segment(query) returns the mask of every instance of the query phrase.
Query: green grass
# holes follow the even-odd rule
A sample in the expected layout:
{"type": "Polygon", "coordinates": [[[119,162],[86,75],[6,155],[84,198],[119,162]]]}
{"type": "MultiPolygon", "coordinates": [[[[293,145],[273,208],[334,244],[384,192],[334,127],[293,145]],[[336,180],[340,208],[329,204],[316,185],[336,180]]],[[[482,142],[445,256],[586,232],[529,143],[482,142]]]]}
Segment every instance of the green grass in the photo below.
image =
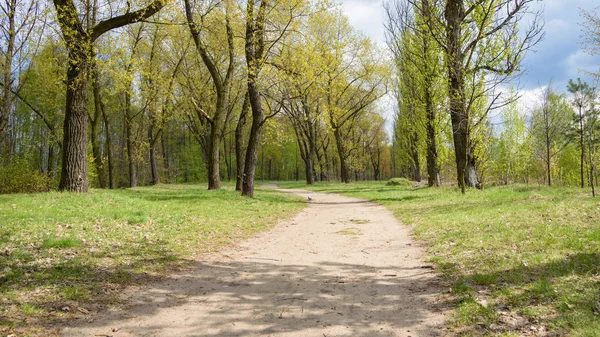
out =
{"type": "Polygon", "coordinates": [[[50,192],[49,193],[0,195],[0,334],[34,335],[46,325],[71,318],[78,313],[76,309],[91,305],[95,307],[115,304],[118,294],[125,286],[158,280],[167,273],[188,266],[200,255],[213,252],[240,239],[269,228],[280,218],[290,217],[306,205],[300,199],[284,193],[258,188],[255,198],[242,197],[227,184],[221,191],[207,191],[205,185],[162,185],[153,187],[113,190],[93,190],[86,194],[50,192]],[[39,313],[43,313],[44,320],[31,321],[39,313]],[[68,313],[60,309],[66,306],[72,308],[68,313]]]}
{"type": "Polygon", "coordinates": [[[482,191],[470,189],[465,196],[454,188],[417,188],[393,186],[387,187],[384,182],[346,184],[317,184],[311,187],[298,183],[281,184],[287,187],[309,188],[317,191],[334,192],[375,201],[387,207],[403,222],[414,225],[414,232],[428,247],[428,261],[437,263],[437,269],[448,282],[450,291],[454,296],[454,313],[450,322],[461,336],[507,336],[525,334],[532,327],[546,330],[561,336],[600,336],[600,199],[591,198],[587,189],[516,185],[490,188],[482,191]],[[515,328],[506,323],[506,317],[528,321],[526,328],[515,328]]]}

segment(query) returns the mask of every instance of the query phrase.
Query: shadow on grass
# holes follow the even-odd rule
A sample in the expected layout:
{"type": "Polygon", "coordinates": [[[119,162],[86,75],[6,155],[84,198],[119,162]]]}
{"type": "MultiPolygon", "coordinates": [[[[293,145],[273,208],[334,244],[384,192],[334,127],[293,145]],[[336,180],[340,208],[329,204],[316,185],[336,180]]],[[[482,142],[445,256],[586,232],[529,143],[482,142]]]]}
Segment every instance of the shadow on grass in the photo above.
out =
{"type": "MultiPolygon", "coordinates": [[[[378,267],[325,261],[311,266],[260,261],[249,257],[247,261],[232,261],[209,264],[198,264],[193,273],[167,279],[144,290],[143,297],[134,299],[136,304],[124,315],[135,316],[136,320],[123,320],[123,312],[109,313],[107,317],[96,322],[65,329],[66,336],[77,336],[84,331],[89,332],[91,328],[119,326],[121,332],[137,336],[143,336],[176,329],[178,335],[190,336],[233,337],[295,333],[295,335],[316,336],[320,329],[333,327],[345,335],[359,337],[376,336],[396,336],[389,329],[411,328],[426,319],[427,312],[442,310],[446,303],[430,304],[431,298],[440,291],[440,285],[426,276],[428,272],[419,268],[402,269],[397,266],[386,266],[378,267]],[[398,272],[398,277],[385,277],[384,273],[392,269],[398,272]],[[368,301],[363,297],[357,299],[357,294],[369,294],[368,301]],[[413,273],[411,278],[402,277],[407,273],[413,273]],[[400,306],[409,302],[410,307],[400,306]],[[177,311],[168,311],[177,306],[177,311]]],[[[429,336],[438,335],[438,327],[428,327],[412,333],[429,336]]]]}
{"type": "Polygon", "coordinates": [[[586,329],[586,325],[590,323],[595,324],[597,328],[590,334],[596,336],[600,328],[598,324],[598,300],[600,300],[600,283],[597,277],[600,273],[600,253],[578,253],[550,262],[528,265],[523,264],[513,268],[485,273],[473,273],[463,276],[453,264],[446,264],[446,270],[441,266],[440,270],[448,273],[455,282],[454,289],[460,292],[470,293],[471,289],[477,289],[480,295],[482,289],[500,294],[498,302],[485,309],[488,313],[488,321],[469,326],[466,330],[479,331],[493,327],[492,331],[513,331],[516,327],[507,325],[501,316],[501,312],[511,312],[528,317],[527,323],[515,329],[529,332],[531,325],[545,326],[553,332],[552,336],[567,335],[571,329],[586,329]],[[548,308],[549,312],[541,315],[529,313],[530,308],[548,308]]]}
{"type": "MultiPolygon", "coordinates": [[[[192,265],[191,261],[179,258],[163,248],[159,242],[133,251],[115,248],[114,250],[93,253],[94,259],[80,258],[77,249],[53,249],[54,253],[68,256],[58,263],[51,257],[34,258],[34,253],[23,249],[0,256],[0,290],[2,305],[6,309],[0,317],[0,332],[18,332],[22,329],[43,328],[58,322],[71,320],[74,316],[82,314],[76,309],[85,308],[99,310],[116,301],[119,293],[125,286],[146,284],[160,280],[162,277],[144,272],[145,267],[152,266],[151,270],[178,270],[182,267],[192,265]],[[42,315],[28,315],[16,309],[24,305],[42,311],[42,315]],[[115,265],[105,266],[98,262],[106,259],[118,261],[115,265]]],[[[91,247],[77,247],[81,249],[88,249],[91,247]]],[[[41,250],[44,248],[29,248],[35,250],[41,250]]]]}

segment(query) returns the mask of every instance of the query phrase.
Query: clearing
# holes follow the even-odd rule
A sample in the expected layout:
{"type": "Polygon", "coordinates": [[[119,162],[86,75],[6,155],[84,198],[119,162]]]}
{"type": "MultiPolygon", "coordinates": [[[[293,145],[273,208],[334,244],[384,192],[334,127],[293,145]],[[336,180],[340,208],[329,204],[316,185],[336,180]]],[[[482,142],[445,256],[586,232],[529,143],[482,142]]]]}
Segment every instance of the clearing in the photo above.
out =
{"type": "Polygon", "coordinates": [[[408,227],[401,225],[385,207],[363,200],[332,194],[293,190],[306,198],[311,197],[310,205],[293,219],[281,222],[274,228],[242,243],[235,248],[213,255],[186,272],[175,274],[164,281],[130,290],[124,294],[124,304],[101,314],[93,320],[78,322],[60,332],[66,336],[323,336],[443,336],[447,305],[439,300],[443,284],[430,265],[423,262],[423,250],[411,240],[408,227]]]}

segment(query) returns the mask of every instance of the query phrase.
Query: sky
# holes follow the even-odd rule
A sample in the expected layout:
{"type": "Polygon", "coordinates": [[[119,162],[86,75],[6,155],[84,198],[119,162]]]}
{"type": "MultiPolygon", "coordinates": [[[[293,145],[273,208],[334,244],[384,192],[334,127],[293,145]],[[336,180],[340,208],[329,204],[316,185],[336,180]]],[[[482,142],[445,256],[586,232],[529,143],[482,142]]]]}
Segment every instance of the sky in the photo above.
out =
{"type": "MultiPolygon", "coordinates": [[[[569,79],[575,79],[579,77],[591,83],[594,81],[585,71],[600,71],[600,56],[591,56],[584,51],[582,25],[584,21],[580,14],[580,8],[589,12],[600,11],[600,0],[539,0],[534,2],[534,9],[543,8],[543,18],[545,22],[545,38],[535,47],[535,51],[531,52],[525,57],[522,68],[524,72],[518,83],[513,84],[520,89],[523,96],[522,105],[529,107],[539,101],[539,92],[551,81],[554,89],[559,92],[566,92],[566,86],[569,79]]],[[[384,19],[382,0],[341,0],[343,9],[353,26],[381,44],[385,43],[383,23],[384,19]]]]}

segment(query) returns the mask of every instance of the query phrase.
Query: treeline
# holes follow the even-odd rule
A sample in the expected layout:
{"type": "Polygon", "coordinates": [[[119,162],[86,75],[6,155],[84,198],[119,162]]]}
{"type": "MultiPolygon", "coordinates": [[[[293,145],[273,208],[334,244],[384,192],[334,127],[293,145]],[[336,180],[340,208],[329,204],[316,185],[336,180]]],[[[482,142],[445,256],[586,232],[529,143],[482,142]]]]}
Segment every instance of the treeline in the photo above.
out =
{"type": "MultiPolygon", "coordinates": [[[[395,91],[398,105],[393,134],[393,174],[419,181],[426,175],[429,186],[439,186],[441,182],[455,181],[464,193],[466,187],[479,187],[496,184],[525,183],[594,186],[598,183],[596,168],[599,159],[597,148],[599,136],[598,90],[582,80],[570,81],[563,94],[550,83],[539,91],[537,106],[525,107],[516,104],[520,94],[509,86],[519,74],[521,62],[528,52],[544,35],[539,13],[533,9],[533,0],[503,1],[487,0],[471,2],[459,0],[395,0],[385,4],[387,41],[394,57],[395,71],[395,91]]],[[[586,32],[590,51],[597,52],[597,14],[582,12],[590,27],[586,32]]]]}
{"type": "MultiPolygon", "coordinates": [[[[539,12],[534,12],[533,1],[391,0],[385,3],[386,51],[349,25],[339,5],[326,0],[244,1],[157,0],[141,2],[56,0],[51,4],[37,0],[6,0],[0,6],[5,15],[1,16],[0,143],[0,193],[39,191],[53,189],[84,192],[90,187],[112,188],[180,182],[206,181],[209,189],[219,189],[223,180],[236,180],[236,189],[252,197],[255,180],[353,181],[401,176],[433,186],[456,183],[462,189],[494,184],[523,183],[578,185],[597,185],[598,95],[594,87],[579,80],[570,83],[565,94],[549,84],[539,95],[539,106],[525,109],[516,104],[519,93],[509,88],[529,50],[544,36],[539,12]],[[382,112],[390,109],[381,98],[387,95],[394,97],[395,112],[391,136],[382,112]]],[[[585,12],[589,51],[597,52],[598,15],[585,12]]]]}
{"type": "Polygon", "coordinates": [[[1,192],[34,191],[56,188],[69,191],[86,192],[89,187],[112,188],[175,182],[208,181],[208,189],[218,189],[222,180],[237,180],[236,188],[246,195],[253,196],[255,179],[305,179],[309,183],[319,180],[381,179],[389,176],[390,148],[377,100],[387,92],[391,69],[384,52],[365,36],[350,26],[339,5],[324,1],[287,0],[283,1],[205,1],[193,0],[140,2],[56,0],[46,8],[46,2],[9,0],[0,5],[7,15],[2,17],[2,103],[0,112],[1,192]]]}

